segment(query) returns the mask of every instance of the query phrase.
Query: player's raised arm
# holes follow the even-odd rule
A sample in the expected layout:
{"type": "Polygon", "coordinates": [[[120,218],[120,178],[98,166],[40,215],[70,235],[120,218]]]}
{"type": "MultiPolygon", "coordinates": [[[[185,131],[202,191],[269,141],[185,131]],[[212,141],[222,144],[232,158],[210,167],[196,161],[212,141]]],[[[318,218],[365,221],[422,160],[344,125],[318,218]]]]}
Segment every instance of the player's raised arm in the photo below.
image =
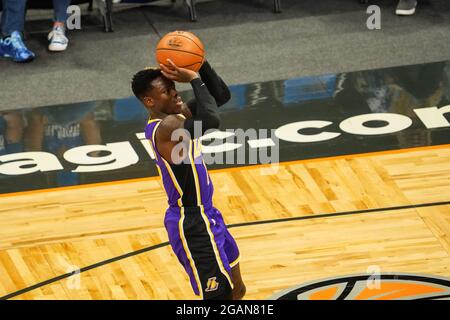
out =
{"type": "Polygon", "coordinates": [[[202,66],[199,71],[200,76],[203,81],[207,87],[209,92],[214,98],[216,102],[218,107],[223,105],[230,100],[231,94],[227,85],[211,66],[207,60],[205,60],[202,66]]]}
{"type": "Polygon", "coordinates": [[[180,82],[190,82],[194,92],[195,98],[195,108],[191,109],[193,117],[184,121],[184,128],[188,131],[192,138],[197,138],[208,130],[219,128],[220,122],[220,118],[217,107],[216,101],[209,91],[207,87],[197,73],[191,70],[177,67],[173,62],[169,60],[172,68],[170,69],[163,65],[161,65],[161,70],[164,76],[172,80],[180,82]],[[195,121],[201,121],[201,130],[194,130],[195,121]]]}

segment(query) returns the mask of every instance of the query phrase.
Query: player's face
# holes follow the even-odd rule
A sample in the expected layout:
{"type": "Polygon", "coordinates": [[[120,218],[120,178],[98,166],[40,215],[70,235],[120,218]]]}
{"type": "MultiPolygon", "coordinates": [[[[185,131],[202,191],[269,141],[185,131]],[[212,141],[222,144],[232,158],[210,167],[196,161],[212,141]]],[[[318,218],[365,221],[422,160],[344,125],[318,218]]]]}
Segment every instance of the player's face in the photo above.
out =
{"type": "Polygon", "coordinates": [[[175,83],[171,80],[164,77],[159,77],[152,82],[153,88],[150,93],[153,103],[153,107],[157,110],[164,113],[169,114],[176,114],[181,113],[183,102],[177,91],[175,87],[175,83]]]}

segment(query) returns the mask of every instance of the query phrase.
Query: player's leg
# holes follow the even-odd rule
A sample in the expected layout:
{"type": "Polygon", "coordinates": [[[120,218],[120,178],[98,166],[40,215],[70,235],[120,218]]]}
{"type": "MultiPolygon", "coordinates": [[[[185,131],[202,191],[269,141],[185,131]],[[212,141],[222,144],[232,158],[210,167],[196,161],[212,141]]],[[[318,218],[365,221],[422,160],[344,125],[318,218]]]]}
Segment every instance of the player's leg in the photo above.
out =
{"type": "Polygon", "coordinates": [[[223,248],[222,249],[225,253],[227,257],[226,259],[231,269],[231,273],[233,284],[233,300],[239,300],[243,298],[246,292],[246,287],[242,279],[239,262],[240,254],[239,249],[235,240],[231,234],[226,226],[224,221],[222,215],[218,209],[214,208],[214,214],[213,216],[217,225],[221,226],[223,240],[222,244],[223,248]]]}
{"type": "Polygon", "coordinates": [[[244,283],[243,282],[240,270],[240,266],[238,262],[231,270],[232,272],[232,278],[234,286],[232,293],[232,296],[233,300],[241,300],[245,295],[246,291],[246,287],[244,283]]]}
{"type": "Polygon", "coordinates": [[[218,232],[217,228],[213,225],[204,212],[197,208],[178,208],[167,213],[165,220],[165,225],[168,232],[170,242],[174,252],[190,277],[192,287],[195,293],[205,300],[214,299],[218,299],[223,300],[232,298],[232,289],[233,283],[231,279],[231,269],[228,264],[227,257],[222,249],[223,237],[223,233],[218,232]]]}
{"type": "Polygon", "coordinates": [[[168,234],[169,242],[173,251],[188,275],[194,294],[202,298],[201,285],[198,279],[198,273],[193,262],[189,252],[186,247],[183,233],[183,230],[180,230],[180,221],[182,218],[180,208],[171,208],[167,210],[164,221],[165,227],[168,234]]]}
{"type": "Polygon", "coordinates": [[[244,296],[246,292],[246,287],[243,281],[240,269],[239,258],[240,260],[240,255],[238,247],[236,242],[233,237],[226,228],[225,235],[225,241],[224,248],[227,254],[228,258],[230,262],[233,284],[233,300],[241,300],[244,296]]]}

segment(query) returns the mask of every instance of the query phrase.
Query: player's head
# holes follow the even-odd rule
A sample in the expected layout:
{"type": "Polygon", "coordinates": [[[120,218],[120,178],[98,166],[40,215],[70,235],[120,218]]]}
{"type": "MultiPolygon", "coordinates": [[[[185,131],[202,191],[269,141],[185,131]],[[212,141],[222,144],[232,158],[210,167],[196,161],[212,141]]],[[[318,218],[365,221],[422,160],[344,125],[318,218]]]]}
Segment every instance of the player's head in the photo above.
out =
{"type": "Polygon", "coordinates": [[[182,101],[175,87],[175,83],[171,80],[167,78],[162,74],[160,69],[154,69],[148,68],[138,72],[133,76],[132,83],[132,90],[135,95],[144,105],[147,109],[168,114],[176,114],[181,112],[182,101]]]}

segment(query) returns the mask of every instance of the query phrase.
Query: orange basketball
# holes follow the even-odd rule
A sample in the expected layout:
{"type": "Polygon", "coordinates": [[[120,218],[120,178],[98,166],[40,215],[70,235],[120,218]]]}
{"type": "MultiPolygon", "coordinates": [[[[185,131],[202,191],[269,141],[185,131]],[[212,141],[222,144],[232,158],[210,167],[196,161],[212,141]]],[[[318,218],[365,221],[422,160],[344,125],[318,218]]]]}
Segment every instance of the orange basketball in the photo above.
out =
{"type": "Polygon", "coordinates": [[[186,68],[197,72],[203,64],[205,55],[204,46],[198,37],[189,32],[183,31],[175,31],[167,34],[163,37],[161,39],[157,45],[156,50],[156,59],[158,63],[170,66],[167,61],[167,59],[171,59],[178,67],[186,68]]]}

